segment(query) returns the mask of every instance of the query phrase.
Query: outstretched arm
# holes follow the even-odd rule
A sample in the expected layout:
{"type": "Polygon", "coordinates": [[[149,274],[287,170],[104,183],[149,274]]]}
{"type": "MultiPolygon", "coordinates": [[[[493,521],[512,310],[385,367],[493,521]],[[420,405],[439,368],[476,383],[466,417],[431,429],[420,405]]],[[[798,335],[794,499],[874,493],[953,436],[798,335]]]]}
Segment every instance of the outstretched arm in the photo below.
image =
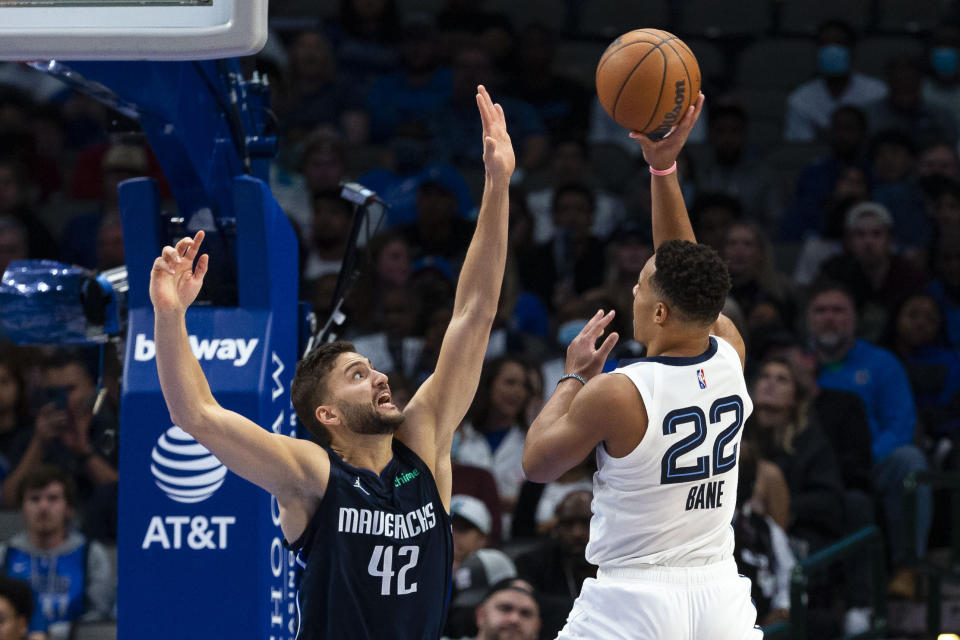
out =
{"type": "Polygon", "coordinates": [[[329,475],[329,459],[324,450],[312,443],[271,433],[241,415],[223,408],[215,400],[199,363],[190,348],[185,320],[186,309],[199,293],[208,264],[208,255],[200,256],[195,269],[193,264],[204,236],[201,230],[193,239],[185,238],[175,247],[166,246],[151,271],[150,294],[155,314],[156,362],[163,395],[173,421],[207,448],[232,471],[275,495],[281,506],[291,512],[293,522],[310,516],[306,511],[321,497],[329,475]]]}
{"type": "MultiPolygon", "coordinates": [[[[652,212],[652,226],[654,250],[664,241],[679,239],[696,242],[694,234],[680,188],[676,170],[666,175],[651,175],[652,212]]],[[[653,170],[666,171],[672,168],[701,112],[704,104],[704,97],[701,92],[695,105],[691,105],[682,119],[667,137],[654,141],[638,131],[631,132],[630,136],[639,142],[643,150],[643,156],[653,170]]]]}
{"type": "MultiPolygon", "coordinates": [[[[652,231],[655,251],[664,241],[675,240],[696,241],[680,187],[676,170],[666,175],[651,174],[652,215],[652,231]]],[[[635,131],[629,135],[641,144],[644,157],[652,169],[665,172],[673,166],[702,110],[705,98],[701,92],[695,105],[690,106],[684,117],[667,137],[656,141],[651,140],[642,133],[635,131]]],[[[731,344],[739,354],[742,365],[745,361],[745,348],[743,340],[733,323],[721,314],[711,329],[711,333],[719,336],[731,344]]]]}
{"type": "Polygon", "coordinates": [[[515,165],[515,159],[502,108],[493,102],[484,87],[480,86],[476,97],[483,128],[485,183],[477,224],[458,281],[452,318],[443,339],[435,371],[423,384],[411,400],[405,412],[406,420],[397,436],[415,451],[433,470],[444,501],[448,502],[450,497],[449,456],[453,434],[469,407],[476,391],[491,328],[496,314],[506,259],[509,204],[508,197],[509,184],[515,165]]]}

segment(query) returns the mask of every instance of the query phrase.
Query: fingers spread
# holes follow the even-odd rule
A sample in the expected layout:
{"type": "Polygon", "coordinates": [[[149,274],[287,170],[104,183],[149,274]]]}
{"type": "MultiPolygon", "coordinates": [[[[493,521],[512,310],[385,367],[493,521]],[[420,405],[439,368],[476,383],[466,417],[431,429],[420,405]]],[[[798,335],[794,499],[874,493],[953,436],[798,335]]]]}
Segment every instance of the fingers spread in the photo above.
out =
{"type": "Polygon", "coordinates": [[[616,344],[619,338],[618,332],[611,332],[601,345],[598,351],[604,361],[606,359],[616,344]]]}

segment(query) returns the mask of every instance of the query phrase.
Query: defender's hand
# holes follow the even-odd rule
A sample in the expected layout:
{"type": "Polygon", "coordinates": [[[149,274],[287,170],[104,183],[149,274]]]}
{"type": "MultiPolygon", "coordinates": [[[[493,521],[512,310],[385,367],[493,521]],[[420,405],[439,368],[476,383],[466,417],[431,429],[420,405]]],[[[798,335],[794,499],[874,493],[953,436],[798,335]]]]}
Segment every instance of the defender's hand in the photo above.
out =
{"type": "Polygon", "coordinates": [[[641,132],[637,131],[630,132],[629,136],[639,142],[642,148],[645,161],[653,168],[657,170],[668,170],[676,160],[686,141],[702,110],[705,98],[701,92],[695,104],[690,106],[676,127],[664,138],[654,141],[641,132]]]}
{"type": "Polygon", "coordinates": [[[487,175],[492,178],[509,181],[515,168],[515,156],[510,137],[507,132],[504,113],[502,107],[498,104],[494,104],[483,85],[479,85],[476,98],[481,117],[483,132],[483,159],[487,175]]]}
{"type": "Polygon", "coordinates": [[[205,234],[201,229],[192,240],[188,237],[180,240],[175,247],[168,246],[163,249],[162,255],[155,260],[151,274],[149,293],[156,312],[176,311],[183,312],[196,298],[202,285],[208,266],[209,257],[206,253],[200,257],[194,270],[193,263],[205,234]]]}
{"type": "Polygon", "coordinates": [[[608,335],[598,349],[595,342],[602,336],[604,330],[614,317],[616,311],[612,310],[605,314],[600,309],[587,323],[584,327],[568,346],[565,364],[565,373],[576,373],[588,380],[601,372],[606,359],[618,340],[619,335],[615,332],[608,335]]]}

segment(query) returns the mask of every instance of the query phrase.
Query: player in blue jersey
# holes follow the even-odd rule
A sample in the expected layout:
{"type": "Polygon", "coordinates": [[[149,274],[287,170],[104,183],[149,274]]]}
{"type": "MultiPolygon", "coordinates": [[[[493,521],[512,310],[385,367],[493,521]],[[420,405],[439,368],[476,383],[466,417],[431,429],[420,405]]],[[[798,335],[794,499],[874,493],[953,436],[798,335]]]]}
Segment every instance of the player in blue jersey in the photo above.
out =
{"type": "Polygon", "coordinates": [[[477,225],[460,274],[452,318],[445,334],[434,374],[423,383],[402,413],[392,404],[387,377],[347,342],[320,345],[299,363],[290,392],[299,420],[313,435],[316,443],[277,435],[218,405],[189,346],[184,312],[198,294],[209,262],[205,254],[195,262],[203,232],[164,249],[151,272],[150,296],[154,306],[158,374],[172,420],[205,446],[231,470],[275,495],[280,506],[281,527],[304,570],[298,600],[301,610],[301,640],[416,639],[438,638],[443,627],[451,578],[452,546],[449,510],[452,480],[450,453],[453,435],[473,399],[498,302],[507,251],[508,187],[516,163],[503,112],[481,85],[476,96],[483,129],[485,184],[477,225]]]}

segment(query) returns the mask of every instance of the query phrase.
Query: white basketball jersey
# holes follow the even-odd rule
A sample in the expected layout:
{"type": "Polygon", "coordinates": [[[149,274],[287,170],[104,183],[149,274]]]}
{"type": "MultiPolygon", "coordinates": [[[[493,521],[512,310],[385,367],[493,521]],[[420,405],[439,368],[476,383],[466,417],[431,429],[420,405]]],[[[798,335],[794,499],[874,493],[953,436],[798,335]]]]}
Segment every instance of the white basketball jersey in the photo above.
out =
{"type": "Polygon", "coordinates": [[[639,446],[623,458],[612,458],[601,443],[597,448],[598,471],[594,475],[593,515],[586,555],[588,561],[603,568],[628,567],[643,564],[690,566],[710,564],[732,557],[734,545],[732,523],[737,494],[739,444],[743,426],[753,407],[746,388],[741,362],[734,347],[722,339],[711,335],[708,351],[697,357],[650,357],[613,371],[628,377],[639,390],[650,421],[639,446]]]}

